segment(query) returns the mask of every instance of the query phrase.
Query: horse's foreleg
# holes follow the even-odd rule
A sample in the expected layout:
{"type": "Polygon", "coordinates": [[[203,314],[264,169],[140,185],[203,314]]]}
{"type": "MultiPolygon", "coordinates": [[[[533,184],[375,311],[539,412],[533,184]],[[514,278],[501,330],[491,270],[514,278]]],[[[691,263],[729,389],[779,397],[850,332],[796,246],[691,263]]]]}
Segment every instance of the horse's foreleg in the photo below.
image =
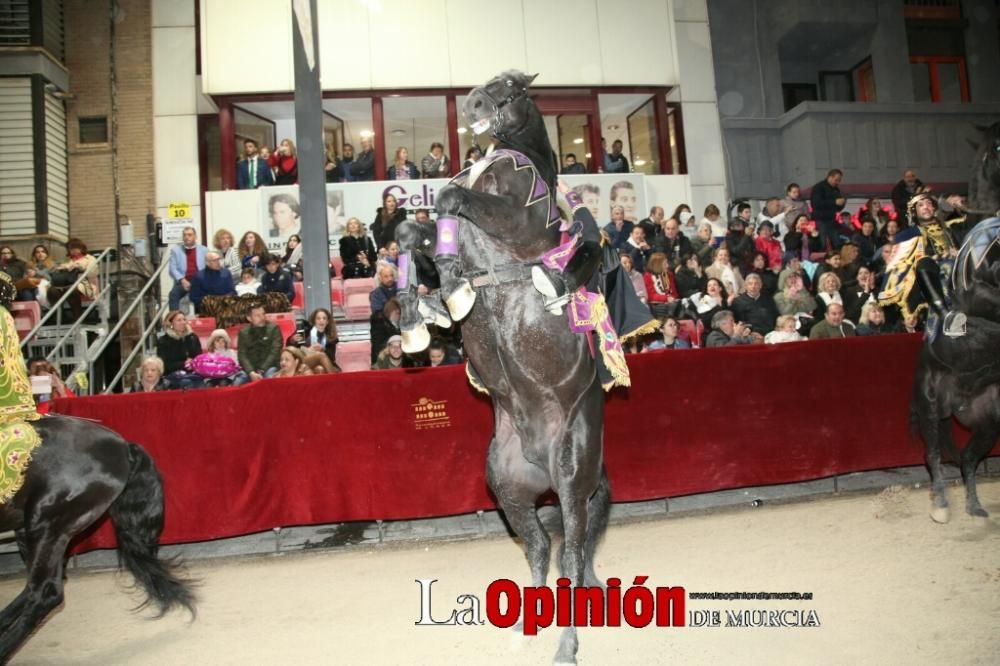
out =
{"type": "Polygon", "coordinates": [[[588,502],[587,532],[584,555],[584,577],[586,586],[604,586],[596,574],[594,566],[594,557],[597,546],[607,527],[610,512],[611,502],[610,487],[606,472],[602,466],[600,482],[597,489],[588,502]]]}
{"type": "Polygon", "coordinates": [[[474,191],[455,185],[448,185],[439,192],[436,201],[436,206],[439,217],[462,217],[470,221],[487,234],[497,238],[517,238],[523,235],[524,222],[527,209],[522,205],[518,205],[511,196],[474,191]]]}
{"type": "Polygon", "coordinates": [[[981,517],[988,517],[988,512],[983,509],[978,498],[976,483],[976,468],[993,447],[1000,435],[1000,428],[975,428],[961,456],[961,469],[966,491],[966,510],[969,515],[981,517]]]}
{"type": "Polygon", "coordinates": [[[922,419],[921,431],[926,444],[926,462],[932,481],[932,508],[931,517],[935,522],[944,523],[950,519],[945,488],[945,482],[941,464],[942,438],[951,434],[946,432],[950,424],[946,420],[942,421],[932,416],[922,419]]]}

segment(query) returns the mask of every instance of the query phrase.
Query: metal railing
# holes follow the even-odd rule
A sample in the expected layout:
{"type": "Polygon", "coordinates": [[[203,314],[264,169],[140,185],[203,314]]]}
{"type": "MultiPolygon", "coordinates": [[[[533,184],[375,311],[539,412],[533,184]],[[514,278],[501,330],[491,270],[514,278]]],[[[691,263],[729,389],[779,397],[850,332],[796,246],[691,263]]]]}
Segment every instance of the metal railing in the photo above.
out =
{"type": "MultiPolygon", "coordinates": [[[[153,273],[128,307],[120,313],[117,323],[95,349],[88,351],[88,356],[95,360],[100,357],[103,352],[138,308],[140,320],[146,322],[146,296],[151,288],[158,284],[165,269],[169,266],[169,262],[164,261],[153,273]]],[[[105,388],[104,393],[111,393],[115,387],[125,374],[138,353],[142,352],[147,340],[165,313],[168,304],[161,304],[149,323],[145,325],[143,332],[129,356],[124,359],[118,372],[105,388]]],[[[93,362],[90,366],[91,387],[93,385],[93,362]]]]}

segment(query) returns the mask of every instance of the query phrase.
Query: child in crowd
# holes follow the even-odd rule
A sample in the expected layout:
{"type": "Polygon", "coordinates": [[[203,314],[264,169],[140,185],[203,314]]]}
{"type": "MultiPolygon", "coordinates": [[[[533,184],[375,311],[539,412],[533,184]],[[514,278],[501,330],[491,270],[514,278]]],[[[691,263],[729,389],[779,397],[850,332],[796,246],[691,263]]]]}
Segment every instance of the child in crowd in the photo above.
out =
{"type": "Polygon", "coordinates": [[[252,268],[246,268],[242,270],[240,282],[235,287],[237,295],[241,296],[249,294],[256,295],[261,285],[260,281],[256,277],[256,271],[252,268]]]}
{"type": "Polygon", "coordinates": [[[806,339],[797,332],[796,327],[796,316],[788,314],[779,316],[776,321],[775,329],[769,333],[764,339],[765,344],[774,344],[804,340],[806,339]]]}

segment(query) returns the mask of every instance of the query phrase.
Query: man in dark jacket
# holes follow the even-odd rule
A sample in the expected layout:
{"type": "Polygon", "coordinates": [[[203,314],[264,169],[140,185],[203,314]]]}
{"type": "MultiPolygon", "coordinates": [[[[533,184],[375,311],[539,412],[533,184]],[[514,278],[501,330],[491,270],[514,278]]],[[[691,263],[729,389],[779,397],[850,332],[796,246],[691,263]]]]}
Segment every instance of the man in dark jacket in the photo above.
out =
{"type": "Polygon", "coordinates": [[[749,326],[752,332],[763,336],[772,331],[775,325],[778,314],[777,308],[771,296],[764,294],[762,290],[762,280],[759,275],[752,273],[745,278],[744,286],[745,292],[737,297],[732,304],[733,315],[740,321],[749,326]]]}
{"type": "Polygon", "coordinates": [[[825,316],[823,320],[815,324],[810,330],[809,339],[820,339],[854,337],[856,334],[854,326],[851,323],[844,320],[844,309],[842,305],[838,303],[830,303],[827,308],[825,316]]]}
{"type": "Polygon", "coordinates": [[[370,138],[361,138],[361,151],[353,160],[350,166],[350,173],[352,181],[370,181],[374,180],[375,166],[375,157],[370,138]]]}
{"type": "Polygon", "coordinates": [[[812,189],[810,200],[813,210],[813,215],[818,225],[820,233],[827,248],[839,249],[842,243],[837,229],[838,223],[838,212],[844,208],[846,201],[839,188],[844,173],[838,169],[832,169],[828,173],[826,178],[815,185],[812,189]]]}
{"type": "Polygon", "coordinates": [[[745,324],[736,325],[733,314],[728,310],[720,310],[713,315],[711,322],[712,331],[707,335],[705,346],[710,347],[730,346],[753,343],[750,337],[751,329],[745,324]]]}
{"type": "Polygon", "coordinates": [[[901,227],[909,225],[907,213],[909,200],[923,189],[924,185],[916,176],[915,172],[911,169],[907,169],[904,173],[902,179],[896,184],[891,192],[891,199],[897,216],[897,220],[901,227]]]}
{"type": "Polygon", "coordinates": [[[295,296],[293,279],[289,271],[280,267],[280,259],[277,255],[269,254],[265,261],[265,271],[260,278],[261,285],[258,291],[259,294],[272,293],[284,293],[288,298],[290,304],[295,296]]]}
{"type": "Polygon", "coordinates": [[[263,305],[255,304],[247,315],[250,325],[241,330],[238,337],[238,360],[243,371],[234,380],[235,385],[270,377],[277,373],[283,341],[280,328],[275,324],[267,320],[263,305]]]}
{"type": "Polygon", "coordinates": [[[743,203],[738,208],[738,215],[729,222],[727,234],[724,239],[724,245],[729,251],[731,264],[737,267],[742,271],[746,271],[750,265],[754,250],[754,245],[751,239],[745,234],[745,228],[751,212],[749,204],[743,203]]]}
{"type": "Polygon", "coordinates": [[[643,228],[647,242],[653,244],[658,236],[663,233],[662,225],[665,214],[663,208],[659,206],[652,206],[648,217],[638,222],[637,225],[643,228]]]}
{"type": "Polygon", "coordinates": [[[653,238],[652,247],[654,252],[661,252],[667,255],[672,270],[676,271],[682,264],[682,258],[694,253],[690,240],[680,232],[678,220],[671,218],[663,222],[662,232],[653,238]]]}
{"type": "Polygon", "coordinates": [[[235,289],[230,270],[221,266],[221,257],[218,252],[210,251],[205,256],[205,268],[197,272],[191,282],[189,297],[199,314],[202,310],[202,302],[205,296],[226,296],[235,295],[235,289]]]}

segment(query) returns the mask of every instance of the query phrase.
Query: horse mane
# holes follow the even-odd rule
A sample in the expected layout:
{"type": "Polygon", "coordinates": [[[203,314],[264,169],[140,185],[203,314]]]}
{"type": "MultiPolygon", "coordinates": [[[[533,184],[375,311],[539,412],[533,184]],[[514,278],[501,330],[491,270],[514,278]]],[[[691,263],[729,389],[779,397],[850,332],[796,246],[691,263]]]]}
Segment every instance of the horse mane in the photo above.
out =
{"type": "Polygon", "coordinates": [[[997,149],[1000,145],[1000,122],[995,122],[991,126],[980,128],[982,137],[976,152],[972,176],[969,183],[969,204],[971,209],[980,212],[991,214],[1000,209],[1000,153],[997,149]]]}

